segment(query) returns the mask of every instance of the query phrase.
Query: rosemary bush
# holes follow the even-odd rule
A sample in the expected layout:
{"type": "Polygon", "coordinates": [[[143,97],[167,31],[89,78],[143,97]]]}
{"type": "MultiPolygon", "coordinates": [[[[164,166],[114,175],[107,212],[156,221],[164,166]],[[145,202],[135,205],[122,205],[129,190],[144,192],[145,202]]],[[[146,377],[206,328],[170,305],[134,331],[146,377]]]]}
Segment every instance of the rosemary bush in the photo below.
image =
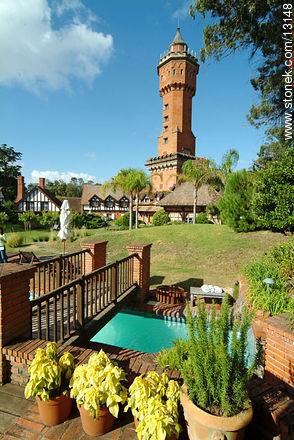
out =
{"type": "Polygon", "coordinates": [[[249,399],[247,385],[255,369],[262,364],[262,348],[258,340],[257,345],[257,351],[253,361],[248,366],[248,357],[246,353],[247,341],[247,335],[250,325],[250,316],[245,308],[242,320],[234,319],[229,310],[229,301],[227,295],[222,304],[220,313],[217,318],[213,308],[210,325],[207,325],[208,317],[205,306],[198,301],[198,314],[193,318],[189,307],[187,307],[187,322],[189,334],[188,340],[178,340],[174,342],[175,347],[164,351],[158,356],[157,361],[161,367],[177,368],[181,374],[188,391],[189,398],[199,407],[213,414],[223,416],[232,416],[249,407],[249,399]],[[230,337],[230,328],[232,332],[230,337]]]}

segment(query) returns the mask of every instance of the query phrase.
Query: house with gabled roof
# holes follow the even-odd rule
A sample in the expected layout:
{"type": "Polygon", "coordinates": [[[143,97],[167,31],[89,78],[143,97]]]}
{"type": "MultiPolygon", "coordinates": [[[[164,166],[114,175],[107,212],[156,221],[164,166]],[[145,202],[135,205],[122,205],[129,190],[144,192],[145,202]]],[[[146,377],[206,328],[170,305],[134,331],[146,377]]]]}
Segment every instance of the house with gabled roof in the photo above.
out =
{"type": "Polygon", "coordinates": [[[36,186],[26,194],[25,193],[24,176],[18,176],[17,181],[17,197],[15,201],[15,210],[18,212],[32,211],[36,213],[40,213],[43,211],[56,212],[60,211],[62,203],[65,199],[69,201],[69,206],[72,211],[80,211],[81,203],[81,198],[57,197],[50,191],[45,187],[45,178],[39,178],[39,185],[36,186]]]}
{"type": "Polygon", "coordinates": [[[85,184],[83,187],[81,206],[82,212],[87,213],[94,213],[106,217],[110,219],[117,219],[123,214],[127,212],[129,208],[129,196],[121,191],[122,190],[112,191],[111,189],[107,189],[103,192],[103,187],[100,185],[93,185],[85,184]]]}

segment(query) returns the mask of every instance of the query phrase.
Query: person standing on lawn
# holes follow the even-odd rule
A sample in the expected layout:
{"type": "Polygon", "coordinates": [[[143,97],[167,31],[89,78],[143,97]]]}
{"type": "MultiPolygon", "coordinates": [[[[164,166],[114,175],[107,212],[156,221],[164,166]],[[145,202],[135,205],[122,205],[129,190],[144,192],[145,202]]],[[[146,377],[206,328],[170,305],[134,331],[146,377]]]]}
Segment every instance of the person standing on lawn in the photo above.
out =
{"type": "Polygon", "coordinates": [[[7,242],[4,232],[2,227],[0,227],[0,263],[6,263],[7,261],[5,247],[5,245],[7,242]]]}

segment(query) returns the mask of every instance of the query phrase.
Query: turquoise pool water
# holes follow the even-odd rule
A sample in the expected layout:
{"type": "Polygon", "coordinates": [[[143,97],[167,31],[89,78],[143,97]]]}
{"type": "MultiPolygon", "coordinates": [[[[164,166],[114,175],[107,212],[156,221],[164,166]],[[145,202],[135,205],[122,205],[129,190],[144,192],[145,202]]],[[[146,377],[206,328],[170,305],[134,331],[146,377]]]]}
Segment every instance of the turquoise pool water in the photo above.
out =
{"type": "MultiPolygon", "coordinates": [[[[97,342],[145,352],[150,353],[155,353],[159,351],[163,348],[168,348],[172,347],[172,341],[178,338],[186,338],[188,335],[188,330],[185,322],[179,322],[171,320],[161,319],[151,314],[128,313],[127,311],[120,312],[99,331],[90,341],[97,342]]],[[[249,359],[252,359],[255,352],[255,338],[251,329],[248,334],[248,350],[249,359]]]]}
{"type": "Polygon", "coordinates": [[[122,312],[119,312],[116,316],[103,327],[90,341],[98,342],[145,352],[152,353],[158,352],[163,348],[169,348],[172,346],[171,341],[177,338],[186,338],[188,334],[186,323],[153,318],[151,314],[146,314],[142,315],[122,312]]]}

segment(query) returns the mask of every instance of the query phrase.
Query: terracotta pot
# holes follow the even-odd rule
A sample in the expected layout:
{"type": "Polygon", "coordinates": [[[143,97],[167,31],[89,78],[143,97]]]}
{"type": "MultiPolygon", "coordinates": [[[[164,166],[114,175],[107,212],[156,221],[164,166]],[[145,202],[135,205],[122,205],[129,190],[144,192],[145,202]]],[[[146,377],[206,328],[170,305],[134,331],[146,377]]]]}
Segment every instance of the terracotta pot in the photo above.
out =
{"type": "Polygon", "coordinates": [[[247,410],[241,412],[235,416],[227,417],[215,416],[204,411],[195,405],[184,392],[180,392],[180,397],[181,403],[183,407],[185,420],[188,433],[189,440],[240,440],[244,438],[245,429],[252,419],[253,415],[253,410],[252,406],[247,410]]]}
{"type": "Polygon", "coordinates": [[[83,428],[86,434],[93,436],[100,436],[110,431],[114,423],[114,417],[109,411],[108,407],[101,407],[99,411],[99,415],[98,419],[93,419],[91,416],[89,411],[84,409],[83,405],[78,405],[78,407],[80,414],[83,428]]]}
{"type": "MultiPolygon", "coordinates": [[[[165,439],[166,440],[176,440],[176,436],[175,434],[165,439]]],[[[134,423],[136,428],[137,428],[139,423],[138,419],[134,417],[134,423]]]]}
{"type": "Polygon", "coordinates": [[[64,422],[69,416],[71,411],[72,405],[72,400],[70,397],[70,391],[68,391],[66,395],[62,395],[55,398],[49,399],[48,403],[37,396],[36,398],[38,405],[40,416],[44,424],[48,426],[53,426],[64,422]]]}

